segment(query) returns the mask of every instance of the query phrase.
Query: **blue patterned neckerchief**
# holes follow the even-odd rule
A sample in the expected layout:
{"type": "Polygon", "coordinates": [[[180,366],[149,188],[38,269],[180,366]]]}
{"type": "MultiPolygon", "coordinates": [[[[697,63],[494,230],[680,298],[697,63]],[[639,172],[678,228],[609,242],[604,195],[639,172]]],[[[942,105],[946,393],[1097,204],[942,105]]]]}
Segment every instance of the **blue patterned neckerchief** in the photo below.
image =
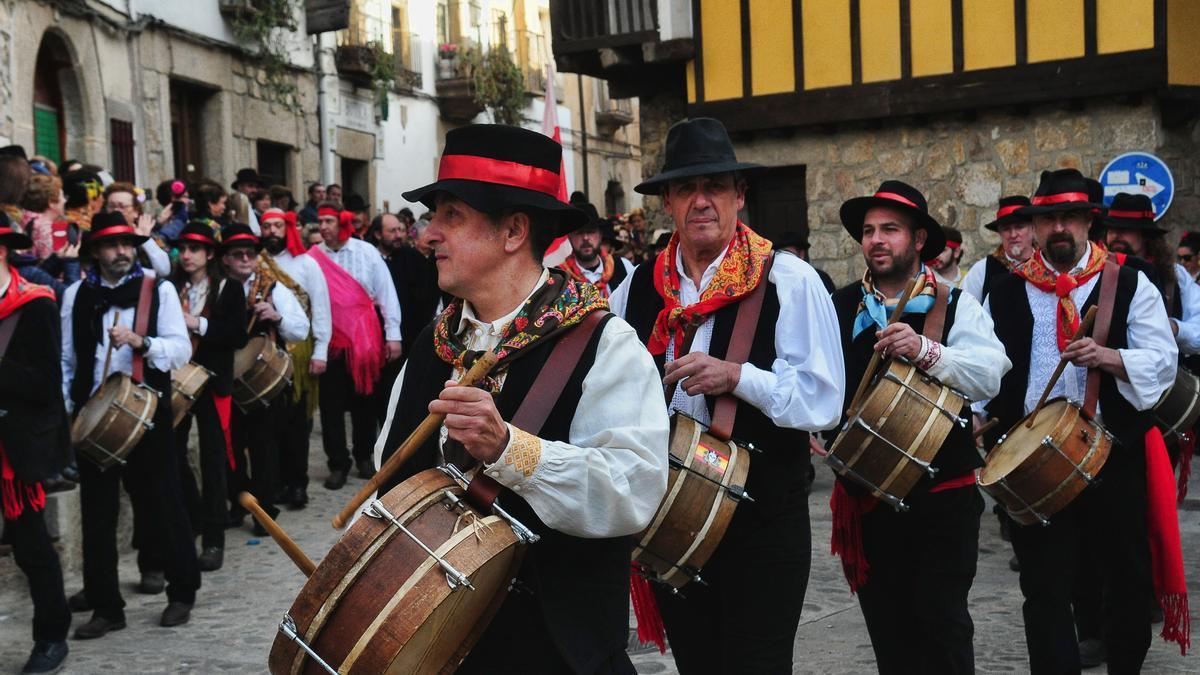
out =
{"type": "MultiPolygon", "coordinates": [[[[864,274],[861,284],[863,295],[855,320],[851,339],[856,339],[861,333],[872,327],[879,331],[886,327],[889,316],[899,302],[899,296],[887,299],[873,285],[870,272],[868,269],[864,274]]],[[[933,306],[936,296],[936,280],[932,272],[922,264],[918,274],[924,281],[909,299],[904,308],[904,314],[925,314],[933,306]]]]}

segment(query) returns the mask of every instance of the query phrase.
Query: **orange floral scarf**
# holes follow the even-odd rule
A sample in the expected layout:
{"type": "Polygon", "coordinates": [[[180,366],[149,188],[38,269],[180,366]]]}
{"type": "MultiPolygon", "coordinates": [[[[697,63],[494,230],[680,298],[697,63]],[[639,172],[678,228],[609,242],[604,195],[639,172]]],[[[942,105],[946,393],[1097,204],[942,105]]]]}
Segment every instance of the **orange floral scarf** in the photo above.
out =
{"type": "Polygon", "coordinates": [[[684,344],[685,329],[698,327],[711,315],[726,305],[736,302],[752,291],[762,282],[765,263],[771,254],[772,244],[739,221],[734,235],[714,276],[697,303],[684,307],[680,300],[680,277],[675,263],[679,242],[679,233],[675,231],[664,250],[656,258],[654,270],[654,286],[664,301],[664,307],[657,316],[648,344],[651,355],[664,354],[673,336],[676,356],[681,354],[684,344]]]}
{"type": "Polygon", "coordinates": [[[1014,272],[1039,289],[1045,292],[1054,292],[1059,300],[1056,312],[1056,334],[1059,351],[1063,351],[1079,325],[1080,320],[1078,309],[1070,294],[1076,288],[1101,272],[1107,260],[1108,250],[1089,241],[1090,253],[1087,267],[1076,274],[1059,274],[1045,263],[1040,251],[1015,268],[1014,272]]]}
{"type": "MultiPolygon", "coordinates": [[[[606,299],[610,293],[609,285],[615,269],[615,260],[612,255],[601,252],[600,256],[602,263],[602,273],[600,281],[593,284],[606,299]]],[[[583,283],[590,283],[584,274],[583,268],[578,262],[575,256],[571,255],[562,263],[561,267],[572,280],[583,283]]]]}

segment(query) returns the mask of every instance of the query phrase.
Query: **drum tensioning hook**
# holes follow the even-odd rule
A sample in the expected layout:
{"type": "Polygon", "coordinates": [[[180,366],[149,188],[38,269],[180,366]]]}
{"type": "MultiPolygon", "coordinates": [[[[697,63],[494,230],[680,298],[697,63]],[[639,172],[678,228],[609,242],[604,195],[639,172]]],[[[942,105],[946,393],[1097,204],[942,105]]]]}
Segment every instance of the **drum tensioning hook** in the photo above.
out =
{"type": "Polygon", "coordinates": [[[998,485],[1019,502],[1022,506],[1024,510],[1032,514],[1040,523],[1044,527],[1049,526],[1050,522],[1048,518],[1040,513],[1035,507],[1031,505],[1013,490],[1008,486],[1007,479],[1001,478],[996,484],[998,485]]]}
{"type": "MultiPolygon", "coordinates": [[[[500,506],[497,499],[491,505],[494,514],[505,520],[518,538],[525,544],[537,543],[541,537],[535,533],[517,519],[511,515],[500,506]]],[[[462,489],[466,490],[469,483],[460,469],[454,465],[447,463],[437,468],[458,483],[462,489]]]]}
{"type": "Polygon", "coordinates": [[[877,438],[898,452],[923,469],[931,476],[935,475],[938,471],[938,468],[932,467],[931,463],[920,459],[901,448],[889,439],[883,436],[875,430],[859,416],[854,419],[853,423],[861,427],[868,433],[877,438]]]}
{"type": "Polygon", "coordinates": [[[949,419],[964,429],[967,425],[967,420],[960,416],[953,414],[918,390],[907,383],[902,381],[890,372],[884,373],[884,378],[891,381],[915,395],[923,400],[949,419]]]}
{"type": "Polygon", "coordinates": [[[317,654],[315,650],[302,639],[299,635],[296,628],[295,622],[289,614],[285,614],[279,625],[278,629],[288,638],[299,645],[303,650],[327,672],[333,675],[339,675],[338,671],[333,668],[321,657],[317,654]]]}
{"type": "Polygon", "coordinates": [[[124,466],[128,463],[123,458],[119,457],[98,444],[93,440],[89,438],[87,441],[90,445],[98,450],[102,453],[122,466],[124,466]]]}
{"type": "MultiPolygon", "coordinates": [[[[699,569],[686,565],[680,565],[667,559],[651,550],[643,548],[642,552],[659,560],[669,567],[677,570],[689,578],[689,582],[707,587],[709,585],[701,576],[699,569]]],[[[687,597],[679,588],[669,584],[661,578],[659,574],[650,569],[644,564],[639,562],[637,566],[637,573],[651,582],[668,587],[672,595],[682,598],[687,597]]]]}
{"type": "Polygon", "coordinates": [[[668,453],[670,467],[671,466],[687,472],[697,477],[714,484],[727,493],[730,497],[739,502],[743,500],[751,502],[755,502],[743,486],[731,485],[727,486],[699,472],[685,466],[683,461],[668,453]]]}
{"type": "Polygon", "coordinates": [[[1094,478],[1091,474],[1085,471],[1069,456],[1056,444],[1051,436],[1047,435],[1042,439],[1042,445],[1056,452],[1071,465],[1073,470],[1081,476],[1084,480],[1089,485],[1093,482],[1094,478]]]}
{"type": "Polygon", "coordinates": [[[903,500],[883,490],[847,465],[840,459],[831,453],[825,456],[827,463],[839,474],[846,475],[860,484],[878,494],[878,498],[883,500],[899,512],[906,512],[911,509],[903,500]]]}
{"type": "Polygon", "coordinates": [[[380,500],[375,499],[365,513],[369,516],[389,521],[437,562],[444,572],[447,582],[452,590],[462,586],[475,590],[468,577],[453,566],[443,558],[439,556],[400,522],[394,515],[390,513],[380,500]]]}

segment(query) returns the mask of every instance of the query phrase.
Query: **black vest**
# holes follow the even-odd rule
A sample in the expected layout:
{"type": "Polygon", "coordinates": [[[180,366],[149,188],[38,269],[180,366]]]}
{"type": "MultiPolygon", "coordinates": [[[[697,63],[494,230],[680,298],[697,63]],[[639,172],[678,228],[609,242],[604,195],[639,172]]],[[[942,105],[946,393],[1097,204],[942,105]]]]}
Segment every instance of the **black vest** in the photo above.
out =
{"type": "Polygon", "coordinates": [[[608,283],[608,289],[609,293],[615,291],[625,279],[629,275],[623,261],[620,257],[614,255],[614,268],[612,276],[608,283]]]}
{"type": "MultiPolygon", "coordinates": [[[[63,399],[61,357],[62,344],[59,312],[54,300],[47,298],[37,298],[19,308],[20,316],[4,358],[0,360],[0,407],[8,413],[0,417],[0,440],[4,445],[4,451],[19,480],[29,483],[43,480],[58,472],[71,461],[69,424],[63,399]]],[[[15,312],[4,321],[17,320],[15,312]]]]}
{"type": "Polygon", "coordinates": [[[192,360],[214,373],[207,387],[217,395],[230,395],[232,390],[234,352],[245,346],[247,339],[246,328],[245,295],[240,283],[234,280],[226,279],[216,296],[211,291],[222,285],[217,279],[210,279],[210,295],[205,306],[205,313],[208,323],[205,335],[199,337],[192,360]]]}
{"type": "MultiPolygon", "coordinates": [[[[846,386],[843,410],[848,408],[872,356],[877,339],[873,330],[866,329],[853,340],[852,332],[859,305],[864,297],[861,282],[855,282],[836,291],[831,297],[838,317],[846,372],[846,386]]],[[[911,501],[938,483],[959,477],[984,465],[976,448],[969,423],[965,428],[955,423],[931,464],[938,472],[932,476],[925,474],[911,491],[907,501],[911,501]]],[[[948,337],[954,324],[962,290],[951,289],[942,334],[933,338],[943,344],[949,344],[948,337]]],[[[898,320],[912,327],[917,334],[923,334],[926,314],[905,313],[898,320]]],[[[968,420],[972,418],[968,404],[955,413],[968,420]]],[[[843,414],[842,424],[847,419],[843,414]]]]}
{"type": "MultiPolygon", "coordinates": [[[[70,396],[76,413],[85,405],[91,395],[95,377],[91,365],[94,361],[81,357],[85,354],[95,354],[98,340],[86,341],[80,340],[76,334],[72,342],[76,357],[77,368],[70,386],[70,396]],[[77,367],[83,363],[90,364],[86,367],[77,367]]],[[[155,369],[146,359],[143,371],[145,384],[160,393],[158,408],[170,410],[170,373],[155,369]]],[[[93,304],[89,297],[96,292],[94,287],[85,282],[79,285],[72,310],[72,323],[77,326],[97,321],[98,317],[92,316],[89,309],[93,304]]],[[[159,307],[160,287],[165,281],[157,278],[151,296],[146,336],[151,337],[157,336],[157,316],[159,307]]],[[[137,325],[136,303],[133,306],[135,327],[137,325]]]]}
{"type": "MultiPolygon", "coordinates": [[[[807,431],[779,427],[756,407],[738,399],[732,439],[740,444],[752,444],[761,451],[752,454],[746,489],[755,502],[742,502],[735,515],[735,522],[749,512],[768,517],[803,503],[806,477],[810,467],[807,431]]],[[[637,266],[630,282],[625,318],[636,330],[643,344],[647,343],[658,313],[664,306],[664,302],[653,286],[653,263],[637,266]]],[[[768,282],[748,362],[758,368],[769,371],[776,357],[775,337],[780,305],[775,284],[768,282]]],[[[729,347],[739,303],[730,303],[716,312],[708,354],[719,359],[724,359],[729,347]]],[[[665,355],[658,355],[655,360],[661,376],[665,363],[665,355]]],[[[717,399],[709,396],[706,401],[710,419],[717,399]]]]}
{"type": "MultiPolygon", "coordinates": [[[[624,648],[628,638],[629,597],[628,590],[632,540],[628,537],[589,539],[567,535],[547,527],[523,498],[505,488],[498,501],[508,512],[536,532],[542,539],[528,548],[518,578],[534,593],[542,614],[529,620],[543,621],[561,657],[577,672],[594,672],[601,660],[624,648]]],[[[432,327],[427,327],[418,337],[409,356],[393,423],[387,434],[384,461],[428,414],[427,403],[437,398],[452,370],[433,351],[432,327]]],[[[594,364],[599,340],[605,325],[611,317],[605,317],[595,331],[538,436],[546,440],[569,441],[569,431],[582,391],[583,380],[594,364]]],[[[511,420],[528,393],[559,338],[542,339],[509,366],[502,391],[494,397],[502,418],[511,420]]],[[[436,433],[418,449],[393,479],[379,490],[382,494],[414,474],[439,465],[438,437],[436,433]]]]}
{"type": "Polygon", "coordinates": [[[998,258],[994,254],[990,254],[985,259],[985,268],[984,279],[981,292],[980,303],[982,305],[988,296],[995,282],[1006,275],[1011,273],[1007,266],[998,258]]]}
{"type": "MultiPolygon", "coordinates": [[[[991,308],[996,334],[1004,346],[1012,367],[1002,379],[1000,391],[986,406],[989,415],[1001,421],[988,437],[989,447],[1003,433],[1024,417],[1024,406],[1030,368],[1033,322],[1024,279],[1013,275],[1004,279],[993,289],[991,308]]],[[[1118,439],[1104,468],[1116,466],[1115,472],[1144,470],[1143,442],[1145,434],[1153,424],[1151,413],[1137,410],[1120,394],[1114,376],[1102,371],[1100,376],[1099,407],[1105,428],[1118,439]]],[[[1106,346],[1116,349],[1128,347],[1127,324],[1128,313],[1137,285],[1137,270],[1123,266],[1118,271],[1114,309],[1106,346]]],[[[1097,305],[1103,281],[1102,275],[1079,312],[1082,317],[1092,305],[1097,305]]]]}

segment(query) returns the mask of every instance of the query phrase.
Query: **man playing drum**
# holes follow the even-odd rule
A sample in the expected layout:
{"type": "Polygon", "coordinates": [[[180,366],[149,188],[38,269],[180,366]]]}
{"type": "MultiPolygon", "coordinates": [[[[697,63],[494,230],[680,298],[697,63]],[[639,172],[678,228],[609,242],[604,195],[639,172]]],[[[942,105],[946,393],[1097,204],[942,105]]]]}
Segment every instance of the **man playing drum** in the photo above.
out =
{"type": "MultiPolygon", "coordinates": [[[[457,297],[415,343],[391,393],[385,427],[375,448],[377,461],[388,458],[430,412],[447,414],[439,435],[429,439],[403,467],[401,479],[445,461],[465,469],[475,467],[503,487],[499,498],[503,508],[536,532],[542,540],[529,546],[515,586],[461,668],[459,673],[634,673],[624,649],[628,640],[630,536],[647,526],[666,490],[668,421],[654,364],[624,320],[602,313],[607,304],[593,285],[573,282],[562,272],[541,267],[542,254],[555,237],[583,220],[583,213],[557,199],[562,151],[560,144],[537,132],[501,125],[475,125],[448,131],[437,182],[403,194],[436,210],[426,235],[436,257],[441,288],[457,297]],[[578,330],[590,332],[558,398],[543,401],[534,385],[555,348],[578,330]],[[481,353],[491,350],[500,360],[481,388],[453,386],[481,353]],[[550,407],[541,429],[522,429],[507,421],[525,404],[550,407]]],[[[394,477],[382,491],[398,484],[394,477]]]]}
{"type": "Polygon", "coordinates": [[[680,673],[789,671],[809,574],[811,546],[806,486],[810,463],[808,432],[832,427],[840,414],[844,374],[833,306],[814,268],[792,255],[774,256],[769,242],[737,219],[748,187],[742,172],[756,166],[738,162],[724,125],[713,119],[701,118],[677,123],[668,132],[666,159],[662,172],[634,188],[644,194],[660,195],[677,228],[667,247],[652,264],[641,264],[611,297],[613,311],[634,325],[664,376],[661,383],[671,390],[670,408],[710,426],[722,395],[736,405],[733,425],[722,434],[762,450],[752,455],[745,489],[754,501],[741,501],[721,542],[702,571],[706,585],[689,584],[680,596],[655,588],[663,621],[680,673]],[[764,283],[761,308],[746,362],[727,362],[739,308],[764,283]],[[713,640],[714,626],[722,629],[721,640],[713,640]]]}
{"type": "MultiPolygon", "coordinates": [[[[982,497],[976,488],[974,470],[983,465],[968,424],[955,424],[930,462],[936,473],[924,475],[903,500],[909,509],[902,511],[881,503],[864,488],[839,475],[833,493],[834,551],[840,551],[848,583],[857,593],[880,673],[970,673],[974,671],[973,628],[967,598],[975,576],[982,497]],[[861,536],[845,535],[861,527],[861,536]]],[[[847,378],[846,408],[875,353],[886,359],[901,358],[972,400],[993,396],[1010,364],[992,330],[992,322],[972,295],[941,285],[925,262],[935,259],[945,244],[942,228],[929,213],[923,194],[901,181],[884,181],[874,195],[850,199],[841,206],[841,218],[847,233],[860,242],[867,269],[862,279],[838,290],[832,297],[839,321],[847,378]],[[916,278],[901,317],[892,316],[906,288],[916,278]],[[930,324],[941,320],[941,331],[930,324]]],[[[969,408],[964,405],[947,413],[969,420],[969,408]]]]}
{"type": "MultiPolygon", "coordinates": [[[[247,225],[233,223],[222,230],[219,250],[223,268],[230,281],[241,285],[245,294],[248,320],[254,324],[249,332],[251,336],[265,336],[281,348],[288,343],[304,340],[309,332],[308,318],[295,296],[288,288],[265,273],[258,258],[261,243],[247,225]]],[[[246,412],[236,407],[233,417],[233,438],[237,456],[238,469],[229,495],[236,495],[246,487],[247,472],[240,452],[242,448],[249,448],[251,470],[250,491],[269,515],[274,519],[280,512],[274,505],[278,479],[279,455],[279,440],[283,435],[287,408],[290,404],[291,388],[286,386],[284,392],[264,406],[246,412]]],[[[261,535],[267,534],[256,519],[255,532],[261,535]]],[[[233,510],[241,514],[240,506],[233,510]]]]}
{"type": "Polygon", "coordinates": [[[69,408],[78,413],[112,373],[124,373],[161,393],[153,424],[125,460],[126,464],[103,469],[87,459],[79,461],[84,565],[83,605],[92,609],[92,619],[75,630],[76,639],[97,638],[126,626],[117,568],[117,524],[120,486],[122,482],[139,512],[145,514],[143,547],[163,547],[158,556],[164,563],[168,604],[161,617],[163,627],[187,623],[201,578],[181,489],[172,426],[170,371],[186,364],[193,353],[176,288],[169,283],[146,275],[136,260],[137,248],[148,238],[137,234],[120,213],[97,213],[84,242],[94,264],[87,277],[66,289],[61,307],[63,388],[69,408]],[[143,304],[148,315],[138,321],[143,304]],[[134,328],[144,325],[144,333],[134,328]]]}
{"type": "Polygon", "coordinates": [[[1020,568],[1024,623],[1032,673],[1079,672],[1080,656],[1070,604],[1080,539],[1090,539],[1097,554],[1087,563],[1099,567],[1104,601],[1104,639],[1110,672],[1139,672],[1150,643],[1152,585],[1147,530],[1145,435],[1154,423],[1149,411],[1175,379],[1177,348],[1160,293],[1142,273],[1124,265],[1105,272],[1111,253],[1087,239],[1097,204],[1090,200],[1087,181],[1076,169],[1044,171],[1031,205],[1020,212],[1032,217],[1039,251],[1011,275],[996,282],[984,306],[992,316],[997,334],[1014,365],[986,409],[989,415],[1000,420],[999,429],[1008,429],[1032,411],[1060,360],[1069,362],[1050,394],[1078,401],[1098,400],[1097,419],[1117,440],[1096,482],[1063,510],[1049,518],[1049,525],[1014,525],[1012,537],[1020,568]],[[1107,345],[1088,337],[1069,342],[1087,309],[1103,303],[1108,277],[1114,281],[1107,345]]]}

